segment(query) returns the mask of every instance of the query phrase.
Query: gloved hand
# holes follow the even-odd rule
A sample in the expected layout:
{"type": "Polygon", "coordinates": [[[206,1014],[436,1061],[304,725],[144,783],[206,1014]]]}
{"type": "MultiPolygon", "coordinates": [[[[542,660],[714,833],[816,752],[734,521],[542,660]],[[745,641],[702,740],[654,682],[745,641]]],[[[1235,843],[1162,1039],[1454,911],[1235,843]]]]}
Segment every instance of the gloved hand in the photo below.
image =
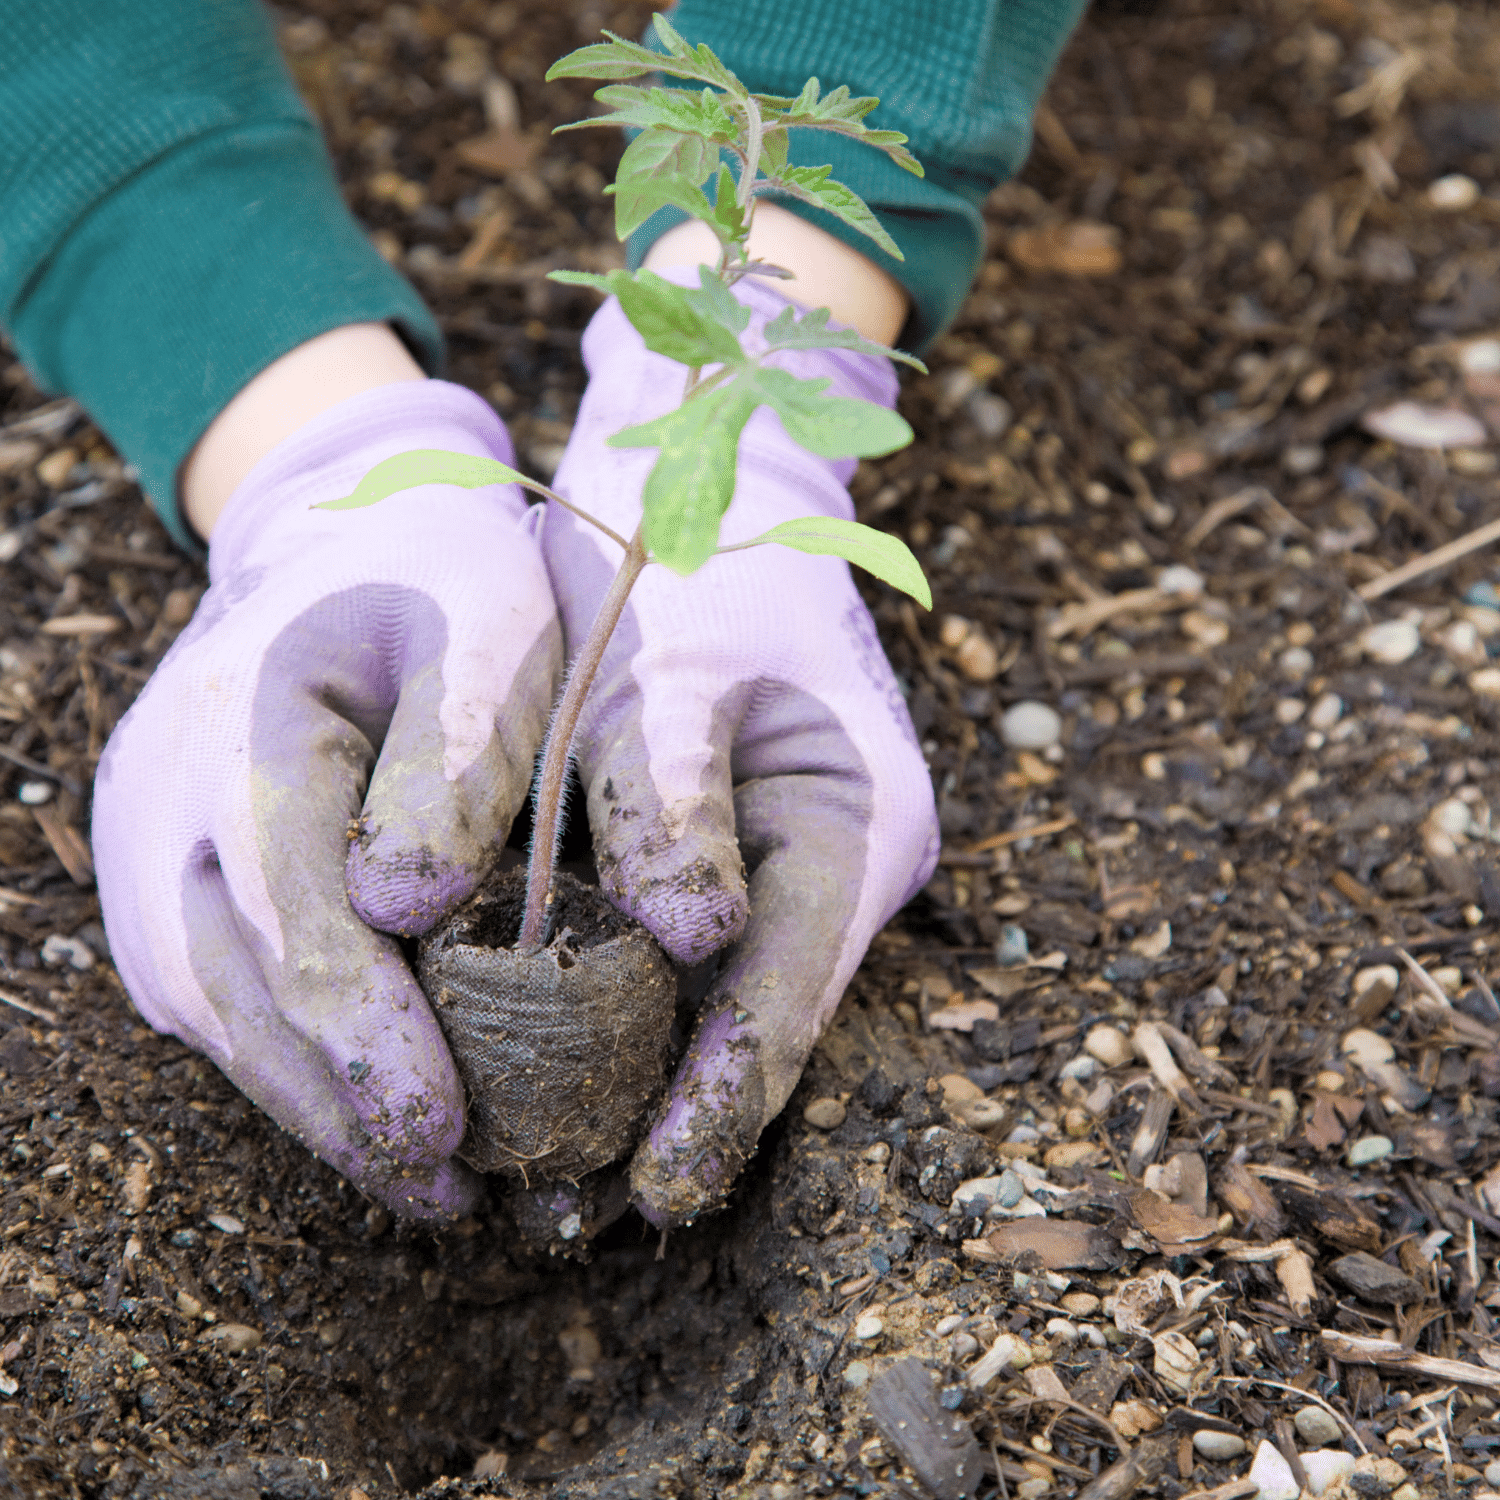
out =
{"type": "MultiPolygon", "coordinates": [[[[689,579],[653,566],[638,581],[587,702],[575,740],[602,887],[616,905],[643,922],[680,964],[697,964],[728,945],[669,1098],[631,1164],[632,1195],[646,1217],[661,1227],[683,1224],[721,1200],[768,1122],[781,1110],[876,930],[927,880],[939,843],[930,780],[904,702],[844,562],[769,546],[713,559],[689,579]]],[[[582,344],[590,382],[554,485],[569,499],[625,536],[633,532],[655,450],[607,448],[608,435],[659,416],[682,399],[684,368],[648,351],[612,298],[592,320],[582,344]]],[[[723,542],[745,540],[782,521],[811,514],[853,516],[845,486],[854,462],[820,460],[792,442],[768,408],[753,416],[741,439],[736,496],[723,524],[723,542]]],[[[617,546],[555,504],[544,519],[543,548],[571,651],[583,639],[621,555],[617,546]]],[[[825,349],[775,358],[798,375],[831,377],[830,393],[894,403],[897,385],[889,360],[825,349]]],[[[749,339],[786,303],[763,283],[741,281],[734,294],[753,309],[749,339]]]]}
{"type": "Polygon", "coordinates": [[[111,738],[97,772],[93,840],[104,919],[123,980],[145,1019],[207,1054],[245,1094],[365,1191],[408,1217],[465,1211],[477,1180],[453,1155],[465,1127],[463,1090],[437,1023],[390,933],[419,934],[471,890],[489,867],[528,788],[561,665],[561,640],[550,589],[517,489],[423,486],[368,509],[334,513],[309,507],[348,494],[375,463],[408,449],[439,448],[514,461],[505,427],[479,396],[432,380],[383,386],[335,405],[272,450],[235,491],[212,535],[209,588],[195,616],[111,738]]]}

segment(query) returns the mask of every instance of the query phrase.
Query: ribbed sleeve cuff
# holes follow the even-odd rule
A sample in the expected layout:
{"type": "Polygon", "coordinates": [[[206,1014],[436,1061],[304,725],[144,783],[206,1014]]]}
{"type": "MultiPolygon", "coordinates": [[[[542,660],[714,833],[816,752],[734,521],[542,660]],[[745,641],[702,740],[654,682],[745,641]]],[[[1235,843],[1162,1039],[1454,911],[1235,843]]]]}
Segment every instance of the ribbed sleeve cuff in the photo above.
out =
{"type": "Polygon", "coordinates": [[[392,323],[428,374],[441,373],[442,334],[414,289],[381,258],[345,207],[315,126],[285,120],[205,134],[159,158],[100,201],[74,228],[15,309],[9,332],[16,350],[42,384],[75,396],[140,476],[140,483],[173,536],[184,546],[196,546],[178,511],[177,469],[210,422],[250,379],[282,355],[320,334],[354,322],[392,323]]]}

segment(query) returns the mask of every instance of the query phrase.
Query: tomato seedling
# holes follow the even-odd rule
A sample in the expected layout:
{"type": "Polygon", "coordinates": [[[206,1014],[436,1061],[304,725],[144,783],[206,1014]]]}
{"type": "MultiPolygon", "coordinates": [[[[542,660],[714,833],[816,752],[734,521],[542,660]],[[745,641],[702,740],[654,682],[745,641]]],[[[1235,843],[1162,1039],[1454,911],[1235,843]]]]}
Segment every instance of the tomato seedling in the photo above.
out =
{"type": "Polygon", "coordinates": [[[650,271],[552,272],[552,280],[613,294],[647,348],[685,367],[684,396],[676,409],[610,436],[610,446],[659,450],[642,493],[642,519],[633,536],[626,539],[549,487],[498,461],[438,450],[404,452],[374,467],[348,497],[326,503],[325,509],[361,508],[416,485],[439,483],[470,487],[512,482],[567,509],[611,537],[625,557],[570,668],[545,745],[537,789],[525,915],[517,947],[524,955],[544,943],[573,731],[607,645],[641,570],[656,563],[688,576],[716,555],[768,544],[845,558],[931,607],[930,590],[913,554],[899,539],[853,521],[820,515],[787,521],[745,542],[720,546],[720,522],[734,495],[739,437],[755,409],[769,405],[793,440],[821,458],[885,456],[911,442],[912,430],[898,414],[869,401],[825,394],[829,380],[800,378],[770,362],[782,351],[835,348],[888,357],[926,371],[919,360],[830,323],[830,310],[786,308],[766,324],[753,353],[741,339],[752,315],[730,290],[744,276],[788,277],[784,269],[751,259],[748,247],[757,201],[778,197],[817,206],[901,259],[901,252],[860,196],[831,177],[831,168],[791,165],[788,133],[793,129],[832,132],[862,141],[918,176],[923,173],[900,132],[869,129],[863,122],[880,101],[809,81],[795,98],[751,93],[706,45],[690,46],[660,13],[653,18],[662,53],[606,32],[607,42],[585,46],[556,62],[546,76],[611,80],[594,95],[609,112],[559,129],[615,125],[635,130],[613,183],[617,235],[623,240],[660,208],[673,206],[710,227],[721,247],[717,265],[700,267],[698,287],[680,286],[650,271]],[[703,85],[700,91],[618,82],[657,73],[703,85]]]}

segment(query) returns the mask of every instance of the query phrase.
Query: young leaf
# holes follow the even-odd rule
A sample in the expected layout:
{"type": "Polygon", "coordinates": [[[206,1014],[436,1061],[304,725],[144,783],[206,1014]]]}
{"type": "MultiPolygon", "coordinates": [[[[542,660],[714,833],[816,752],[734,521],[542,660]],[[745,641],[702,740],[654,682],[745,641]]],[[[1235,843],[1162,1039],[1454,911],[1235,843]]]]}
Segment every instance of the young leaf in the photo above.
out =
{"type": "Polygon", "coordinates": [[[633,273],[615,269],[603,275],[571,272],[554,273],[554,278],[567,284],[588,285],[618,296],[624,312],[650,350],[694,368],[712,364],[740,365],[746,360],[737,335],[748,319],[741,319],[739,305],[726,293],[722,296],[697,289],[680,287],[644,268],[633,273]],[[733,304],[735,312],[726,317],[723,302],[733,304]]]}
{"type": "Polygon", "coordinates": [[[708,88],[697,94],[685,90],[656,88],[645,89],[634,85],[618,84],[597,90],[595,98],[614,112],[556,127],[553,134],[601,125],[671,130],[696,136],[716,144],[729,145],[738,139],[738,127],[716,95],[708,88]]]}
{"type": "Polygon", "coordinates": [[[727,165],[721,161],[718,170],[715,201],[709,225],[723,243],[744,246],[748,230],[746,215],[736,196],[736,183],[727,165]]]}
{"type": "Polygon", "coordinates": [[[867,354],[883,355],[906,364],[926,375],[928,369],[921,360],[902,351],[890,348],[865,338],[853,329],[832,329],[828,327],[830,311],[825,308],[810,311],[798,320],[795,307],[788,306],[764,327],[764,336],[769,351],[820,348],[844,348],[867,354]]]}
{"type": "Polygon", "coordinates": [[[735,380],[646,423],[617,432],[607,442],[616,447],[658,447],[661,451],[643,489],[644,540],[653,558],[685,576],[696,570],[716,549],[720,521],[733,496],[739,436],[755,405],[743,389],[743,380],[735,380]]]}
{"type": "Polygon", "coordinates": [[[747,92],[738,79],[705,44],[692,48],[659,13],[654,17],[656,32],[667,51],[663,54],[604,30],[609,42],[581,47],[554,63],[545,75],[548,82],[558,78],[622,79],[652,72],[698,81],[723,90],[735,99],[745,98],[747,92]]]}
{"type": "Polygon", "coordinates": [[[695,219],[711,219],[714,209],[701,189],[685,178],[674,175],[656,176],[640,174],[608,186],[603,191],[615,197],[617,237],[623,241],[642,223],[664,205],[678,207],[695,219]]]}
{"type": "Polygon", "coordinates": [[[708,315],[739,335],[747,327],[751,316],[750,309],[736,300],[722,280],[707,266],[699,266],[700,289],[686,291],[686,295],[708,315]]]}
{"type": "Polygon", "coordinates": [[[664,128],[648,128],[641,131],[628,145],[619,163],[616,182],[642,175],[648,176],[671,174],[684,178],[696,187],[700,187],[713,172],[718,161],[718,152],[711,144],[698,136],[664,128]]]}
{"type": "Polygon", "coordinates": [[[905,259],[901,251],[861,198],[848,187],[830,178],[831,167],[799,167],[791,166],[759,186],[823,209],[873,240],[896,259],[905,259]]]}
{"type": "Polygon", "coordinates": [[[757,367],[745,372],[739,380],[752,387],[756,400],[773,406],[790,438],[816,455],[831,458],[880,456],[908,445],[914,436],[910,427],[900,415],[876,404],[856,398],[822,395],[830,381],[823,379],[805,380],[773,367],[757,367]]]}
{"type": "Polygon", "coordinates": [[[496,460],[442,450],[411,450],[382,461],[365,474],[351,494],[313,507],[333,511],[368,507],[403,490],[426,484],[449,484],[471,489],[499,483],[533,484],[526,476],[496,460]]]}
{"type": "Polygon", "coordinates": [[[768,123],[829,131],[856,139],[883,151],[898,165],[920,177],[924,175],[921,165],[911,153],[904,149],[908,137],[899,131],[869,129],[861,122],[880,102],[873,96],[852,97],[847,87],[841,86],[819,99],[818,79],[812,78],[795,101],[760,95],[754,96],[763,109],[768,123]]]}
{"type": "Polygon", "coordinates": [[[832,517],[813,516],[785,522],[727,551],[774,543],[806,553],[841,557],[911,596],[929,610],[932,606],[931,590],[914,555],[900,539],[860,523],[832,517]]]}

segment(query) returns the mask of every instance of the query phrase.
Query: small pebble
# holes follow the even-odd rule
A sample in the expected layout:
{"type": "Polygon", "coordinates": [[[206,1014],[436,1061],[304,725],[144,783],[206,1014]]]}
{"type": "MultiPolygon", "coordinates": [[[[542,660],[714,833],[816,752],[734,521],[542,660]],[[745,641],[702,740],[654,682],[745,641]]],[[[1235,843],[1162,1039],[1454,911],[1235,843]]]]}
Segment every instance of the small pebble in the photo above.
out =
{"type": "Polygon", "coordinates": [[[1281,671],[1287,677],[1299,680],[1307,676],[1313,670],[1314,660],[1311,652],[1305,646],[1292,646],[1282,653],[1278,664],[1281,671]]]}
{"type": "Polygon", "coordinates": [[[1406,661],[1416,654],[1420,647],[1420,633],[1415,622],[1407,620],[1389,620],[1369,626],[1360,635],[1359,644],[1368,656],[1382,664],[1395,665],[1406,661]]]}
{"type": "Polygon", "coordinates": [[[1059,1300],[1059,1305],[1072,1317],[1090,1317],[1097,1313],[1101,1305],[1101,1299],[1092,1293],[1082,1292],[1064,1294],[1059,1300]]]}
{"type": "Polygon", "coordinates": [[[259,1348],[263,1341],[261,1333],[252,1327],[236,1324],[222,1324],[211,1329],[199,1336],[199,1342],[214,1344],[229,1353],[249,1352],[259,1348]]]}
{"type": "Polygon", "coordinates": [[[853,1330],[853,1338],[862,1341],[871,1341],[877,1339],[883,1334],[885,1326],[883,1320],[879,1315],[872,1313],[866,1313],[855,1322],[853,1330]]]}
{"type": "Polygon", "coordinates": [[[956,650],[954,660],[963,676],[971,682],[986,683],[994,680],[999,673],[999,651],[976,627],[969,633],[956,650]]]}
{"type": "Polygon", "coordinates": [[[868,1383],[871,1377],[871,1368],[867,1363],[861,1360],[855,1360],[845,1367],[842,1377],[843,1384],[847,1390],[856,1391],[863,1389],[868,1383]]]}
{"type": "Polygon", "coordinates": [[[1303,1453],[1300,1458],[1308,1479],[1308,1490],[1316,1498],[1346,1482],[1354,1472],[1355,1460],[1353,1455],[1344,1451],[1325,1448],[1303,1453]]]}
{"type": "Polygon", "coordinates": [[[843,1124],[847,1114],[846,1106],[836,1098],[826,1097],[812,1100],[804,1109],[803,1118],[810,1125],[820,1130],[830,1131],[843,1124]]]}
{"type": "Polygon", "coordinates": [[[939,640],[944,649],[955,650],[965,640],[971,628],[970,622],[962,616],[949,614],[943,617],[939,627],[939,640]]]}
{"type": "Polygon", "coordinates": [[[1455,796],[1445,800],[1434,807],[1427,820],[1429,825],[1453,839],[1462,839],[1469,834],[1471,823],[1471,812],[1468,804],[1455,796]]]}
{"type": "Polygon", "coordinates": [[[996,962],[1003,967],[1024,964],[1029,959],[1029,944],[1026,931],[1017,924],[1003,924],[995,948],[996,962]]]}
{"type": "Polygon", "coordinates": [[[1214,1430],[1202,1430],[1193,1434],[1193,1446],[1198,1452],[1211,1461],[1225,1461],[1241,1456],[1247,1449],[1246,1441],[1239,1436],[1214,1430]]]}
{"type": "Polygon", "coordinates": [[[1393,1143],[1389,1138],[1379,1135],[1371,1135],[1359,1139],[1352,1143],[1347,1154],[1347,1163],[1353,1169],[1373,1164],[1390,1155],[1393,1150],[1393,1143]]]}
{"type": "Polygon", "coordinates": [[[1322,467],[1325,460],[1325,451],[1320,445],[1312,444],[1289,445],[1281,454],[1281,463],[1286,472],[1296,477],[1303,477],[1315,473],[1322,467]]]}
{"type": "Polygon", "coordinates": [[[1367,412],[1360,424],[1373,435],[1404,446],[1427,449],[1448,449],[1481,446],[1487,439],[1487,431],[1479,420],[1463,408],[1426,406],[1412,401],[1401,401],[1379,411],[1367,412]]]}
{"type": "Polygon", "coordinates": [[[1182,596],[1195,597],[1202,594],[1205,588],[1205,577],[1193,568],[1180,564],[1174,564],[1163,568],[1157,576],[1156,586],[1165,593],[1182,596]]]}
{"type": "Polygon", "coordinates": [[[1199,610],[1185,612],[1181,619],[1180,627],[1184,634],[1201,646],[1211,648],[1221,645],[1229,638],[1230,626],[1226,620],[1199,610]]]}
{"type": "Polygon", "coordinates": [[[1470,586],[1464,595],[1464,603],[1473,607],[1496,611],[1500,611],[1500,591],[1492,582],[1480,581],[1470,586]]]}
{"type": "Polygon", "coordinates": [[[938,1322],[934,1329],[935,1337],[945,1337],[957,1331],[963,1324],[965,1317],[961,1314],[956,1313],[947,1315],[938,1322]]]}
{"type": "Polygon", "coordinates": [[[42,482],[52,488],[57,488],[63,485],[71,471],[78,461],[79,455],[74,449],[65,447],[50,454],[36,465],[35,473],[42,482]]]}
{"type": "Polygon", "coordinates": [[[1378,986],[1381,994],[1380,1004],[1393,997],[1400,983],[1400,974],[1393,965],[1384,964],[1368,966],[1356,972],[1351,983],[1352,992],[1356,999],[1364,1000],[1369,996],[1369,1007],[1374,1009],[1376,1002],[1371,992],[1378,986]]]}
{"type": "MultiPolygon", "coordinates": [[[[1357,1028],[1346,1033],[1341,1043],[1340,1051],[1359,1065],[1380,1065],[1394,1061],[1395,1048],[1388,1039],[1378,1033],[1365,1028],[1357,1028]]],[[[1357,995],[1362,993],[1356,988],[1357,995]]]]}
{"type": "Polygon", "coordinates": [[[1099,1025],[1089,1031],[1084,1042],[1085,1050],[1107,1068],[1121,1066],[1131,1061],[1134,1055],[1132,1046],[1128,1038],[1114,1026],[1099,1025]]]}
{"type": "Polygon", "coordinates": [[[1045,1325],[1045,1331],[1048,1336],[1070,1344],[1077,1341],[1079,1334],[1078,1328],[1069,1320],[1065,1318],[1054,1318],[1047,1321],[1045,1325]]]}
{"type": "Polygon", "coordinates": [[[1000,734],[1005,745],[1012,749],[1038,751],[1045,750],[1058,743],[1061,737],[1062,723],[1060,716],[1050,705],[1034,700],[1026,700],[1012,705],[1003,715],[1000,722],[1000,734]]]}
{"type": "Polygon", "coordinates": [[[25,806],[38,806],[47,803],[53,795],[53,787],[50,782],[42,780],[28,780],[21,783],[17,791],[18,800],[25,806]]]}
{"type": "Polygon", "coordinates": [[[1005,435],[1013,420],[1013,408],[1001,397],[989,391],[977,391],[964,402],[965,409],[974,425],[985,438],[997,440],[1005,435]]]}
{"type": "Polygon", "coordinates": [[[1247,1478],[1258,1486],[1257,1500],[1298,1500],[1300,1489],[1287,1461],[1271,1442],[1262,1439],[1257,1449],[1247,1478]]]}
{"type": "Polygon", "coordinates": [[[1484,1471],[1485,1481],[1493,1486],[1500,1487],[1500,1458],[1489,1462],[1484,1471]]]}
{"type": "Polygon", "coordinates": [[[960,1332],[953,1336],[950,1353],[950,1358],[955,1363],[964,1363],[971,1359],[978,1354],[980,1346],[977,1340],[970,1334],[966,1332],[960,1332]]]}
{"type": "Polygon", "coordinates": [[[1451,173],[1434,180],[1429,186],[1427,193],[1428,201],[1434,208],[1449,212],[1460,212],[1471,208],[1478,202],[1481,190],[1479,184],[1470,176],[1460,173],[1451,173]]]}
{"type": "Polygon", "coordinates": [[[1081,1082],[1088,1082],[1097,1074],[1100,1065],[1099,1060],[1091,1054],[1084,1052],[1069,1060],[1060,1070],[1059,1077],[1075,1079],[1081,1082]]]}
{"type": "Polygon", "coordinates": [[[1274,712],[1277,722],[1285,727],[1297,722],[1304,714],[1306,707],[1305,703],[1300,699],[1294,698],[1283,698],[1276,702],[1274,712]]]}
{"type": "Polygon", "coordinates": [[[210,1225],[224,1233],[231,1235],[245,1234],[245,1225],[240,1219],[227,1213],[218,1212],[207,1215],[207,1221],[210,1225]]]}
{"type": "Polygon", "coordinates": [[[1297,1432],[1304,1442],[1313,1446],[1324,1446],[1340,1442],[1342,1438],[1342,1430],[1338,1422],[1322,1407],[1310,1405],[1301,1409],[1294,1418],[1294,1424],[1297,1432]]]}
{"type": "Polygon", "coordinates": [[[1467,682],[1471,691],[1480,697],[1500,697],[1500,668],[1489,667],[1477,670],[1468,677],[1467,682]]]}
{"type": "Polygon", "coordinates": [[[95,956],[86,943],[75,937],[68,937],[61,934],[52,934],[44,941],[40,953],[41,961],[50,968],[65,964],[79,972],[87,971],[95,964],[95,956]]]}
{"type": "Polygon", "coordinates": [[[1317,1074],[1314,1081],[1315,1088],[1325,1092],[1336,1093],[1341,1091],[1346,1081],[1344,1075],[1332,1070],[1324,1070],[1317,1074]]]}
{"type": "Polygon", "coordinates": [[[1019,1500],[1040,1500],[1052,1490],[1053,1484],[1052,1479],[1037,1477],[1032,1477],[1017,1484],[1014,1492],[1019,1500]]]}
{"type": "Polygon", "coordinates": [[[1308,715],[1309,727],[1324,733],[1337,724],[1344,711],[1343,699],[1336,693],[1326,692],[1315,701],[1308,715]]]}
{"type": "Polygon", "coordinates": [[[1006,1209],[1014,1208],[1025,1195],[1025,1184],[1021,1177],[1012,1170],[1007,1170],[1000,1176],[994,1201],[999,1206],[1006,1209]]]}

